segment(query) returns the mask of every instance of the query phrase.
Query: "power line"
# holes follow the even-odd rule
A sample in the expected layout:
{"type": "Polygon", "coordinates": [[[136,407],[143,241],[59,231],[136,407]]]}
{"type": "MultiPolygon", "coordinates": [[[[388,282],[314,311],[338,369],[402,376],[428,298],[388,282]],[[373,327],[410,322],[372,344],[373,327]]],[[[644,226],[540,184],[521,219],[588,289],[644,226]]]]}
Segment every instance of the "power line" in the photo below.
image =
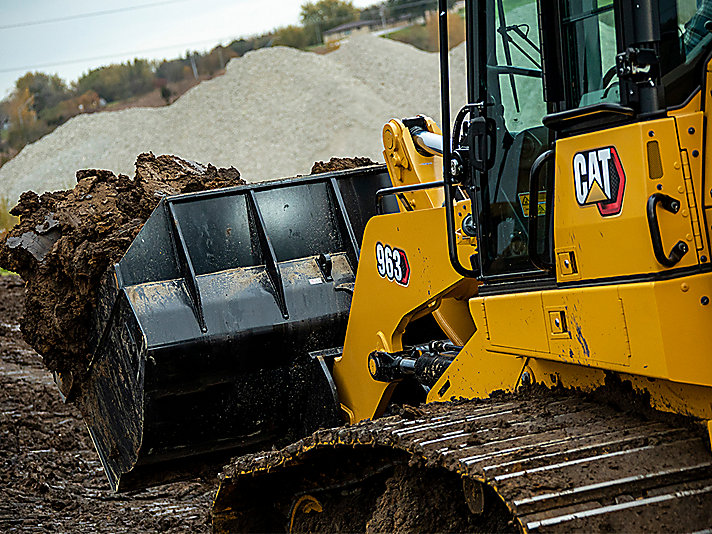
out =
{"type": "Polygon", "coordinates": [[[114,58],[118,56],[127,56],[146,53],[163,50],[180,47],[196,46],[200,44],[220,42],[228,40],[234,40],[236,37],[232,37],[217,38],[206,40],[187,43],[180,43],[166,46],[147,49],[122,52],[100,56],[71,60],[13,68],[0,69],[0,73],[5,73],[21,71],[30,71],[39,69],[84,62],[87,61],[94,61],[114,58]]]}
{"type": "MultiPolygon", "coordinates": [[[[185,46],[196,46],[200,44],[220,42],[222,41],[239,39],[239,37],[229,37],[186,43],[169,45],[161,47],[123,52],[92,57],[26,66],[0,69],[0,73],[6,73],[33,70],[99,60],[110,59],[120,56],[130,56],[136,54],[140,54],[147,53],[185,46]]],[[[0,26],[0,30],[10,27],[14,27],[25,25],[42,24],[48,22],[53,22],[61,20],[99,15],[148,7],[190,1],[188,0],[166,0],[168,1],[158,2],[151,4],[145,4],[141,6],[136,6],[81,15],[74,17],[67,17],[63,19],[55,19],[28,23],[11,26],[0,26]]],[[[392,11],[396,11],[419,5],[423,5],[430,4],[437,5],[436,0],[420,0],[395,6],[389,9],[392,11]]],[[[349,17],[343,17],[336,20],[354,20],[349,17]]]]}
{"type": "Polygon", "coordinates": [[[79,14],[56,18],[22,22],[4,25],[0,25],[0,30],[39,25],[60,22],[106,15],[137,10],[190,1],[188,0],[164,0],[164,1],[152,3],[100,11],[79,14]]]}

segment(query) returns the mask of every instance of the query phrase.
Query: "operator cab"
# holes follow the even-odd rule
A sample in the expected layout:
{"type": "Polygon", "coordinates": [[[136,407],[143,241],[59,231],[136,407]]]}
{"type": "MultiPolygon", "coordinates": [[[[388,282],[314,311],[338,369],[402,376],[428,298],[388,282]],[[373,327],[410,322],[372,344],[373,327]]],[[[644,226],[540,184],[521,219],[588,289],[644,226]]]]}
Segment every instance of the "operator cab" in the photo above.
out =
{"type": "Polygon", "coordinates": [[[472,200],[477,223],[478,254],[473,257],[472,268],[460,264],[450,253],[457,271],[484,280],[481,292],[511,291],[512,281],[524,289],[554,283],[553,254],[553,145],[558,138],[661,116],[671,108],[682,106],[698,88],[699,73],[712,45],[712,0],[651,0],[635,3],[619,0],[558,0],[551,2],[496,0],[480,0],[467,3],[468,63],[468,121],[455,121],[453,157],[462,159],[466,172],[451,182],[464,186],[472,200]],[[476,130],[473,125],[479,120],[489,126],[476,130]],[[529,195],[533,185],[538,194],[529,195]]]}

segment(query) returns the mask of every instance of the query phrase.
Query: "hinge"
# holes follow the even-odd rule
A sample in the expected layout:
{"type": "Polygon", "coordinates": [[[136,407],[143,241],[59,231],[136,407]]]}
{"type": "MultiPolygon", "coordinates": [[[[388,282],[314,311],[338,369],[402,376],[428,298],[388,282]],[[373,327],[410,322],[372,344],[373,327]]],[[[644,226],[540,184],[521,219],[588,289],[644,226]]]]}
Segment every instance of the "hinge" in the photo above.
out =
{"type": "Polygon", "coordinates": [[[696,201],[688,152],[686,149],[681,150],[682,167],[685,187],[689,209],[689,213],[695,242],[695,246],[698,251],[704,249],[699,216],[696,201]]]}
{"type": "Polygon", "coordinates": [[[654,49],[640,48],[629,48],[616,56],[616,65],[619,78],[642,79],[649,77],[651,70],[651,66],[655,65],[659,62],[657,54],[654,49]]]}
{"type": "Polygon", "coordinates": [[[485,305],[485,301],[483,298],[481,303],[482,309],[482,314],[484,321],[484,323],[483,327],[486,337],[488,341],[490,340],[490,336],[487,319],[486,309],[485,305]]]}

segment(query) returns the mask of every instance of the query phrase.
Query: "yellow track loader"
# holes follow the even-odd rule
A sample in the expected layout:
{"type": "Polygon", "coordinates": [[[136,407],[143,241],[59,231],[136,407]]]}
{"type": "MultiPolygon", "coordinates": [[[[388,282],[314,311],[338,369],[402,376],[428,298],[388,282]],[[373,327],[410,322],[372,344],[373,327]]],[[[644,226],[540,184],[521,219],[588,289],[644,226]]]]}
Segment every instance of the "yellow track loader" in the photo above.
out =
{"type": "Polygon", "coordinates": [[[400,513],[425,513],[394,491],[394,472],[436,473],[457,484],[456,500],[462,501],[462,524],[410,523],[420,530],[470,529],[539,532],[617,530],[694,532],[712,528],[712,466],[708,430],[712,414],[712,269],[710,246],[712,190],[705,171],[712,168],[708,114],[712,108],[712,2],[704,0],[467,0],[465,10],[467,34],[467,104],[451,116],[446,1],[439,1],[443,131],[427,116],[391,121],[382,130],[386,165],[168,198],[161,203],[127,253],[104,281],[96,321],[96,339],[83,413],[112,486],[120,491],[167,481],[234,458],[223,471],[212,514],[215,531],[379,529],[376,514],[393,500],[400,513]],[[493,509],[509,518],[503,524],[491,523],[493,509]],[[600,398],[618,398],[618,410],[600,398]],[[338,514],[352,523],[334,523],[338,514]]]}

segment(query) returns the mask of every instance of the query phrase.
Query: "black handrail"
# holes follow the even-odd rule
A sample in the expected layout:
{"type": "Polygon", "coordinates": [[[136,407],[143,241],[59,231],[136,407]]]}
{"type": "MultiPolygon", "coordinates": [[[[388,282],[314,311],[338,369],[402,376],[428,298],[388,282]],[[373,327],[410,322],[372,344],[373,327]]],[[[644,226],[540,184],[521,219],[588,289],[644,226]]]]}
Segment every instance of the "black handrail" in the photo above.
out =
{"type": "Polygon", "coordinates": [[[427,182],[402,186],[398,186],[380,189],[376,194],[376,213],[379,215],[383,213],[383,198],[392,195],[399,195],[406,192],[410,192],[430,189],[445,186],[445,181],[434,181],[432,182],[427,182]]]}
{"type": "Polygon", "coordinates": [[[653,249],[656,258],[659,263],[666,267],[672,267],[677,264],[688,251],[689,247],[684,241],[680,240],[674,245],[670,253],[666,254],[663,248],[662,238],[657,217],[657,213],[656,209],[658,205],[670,213],[675,214],[680,210],[680,202],[672,197],[662,193],[655,193],[649,197],[647,204],[647,216],[653,249]]]}
{"type": "Polygon", "coordinates": [[[454,198],[453,191],[454,187],[451,172],[451,145],[450,122],[449,56],[448,15],[447,0],[438,0],[440,43],[439,55],[440,59],[441,107],[443,142],[443,175],[447,232],[448,249],[449,257],[451,264],[457,273],[465,277],[477,278],[478,272],[463,266],[460,261],[457,253],[454,209],[453,202],[454,198]]]}
{"type": "MultiPolygon", "coordinates": [[[[540,171],[544,168],[544,164],[555,155],[554,149],[550,149],[538,156],[530,169],[529,186],[529,205],[528,228],[528,254],[533,265],[538,269],[545,271],[549,271],[552,267],[551,262],[542,261],[537,249],[538,241],[538,207],[539,179],[540,171]]],[[[550,207],[547,205],[547,210],[550,214],[550,207]]]]}

